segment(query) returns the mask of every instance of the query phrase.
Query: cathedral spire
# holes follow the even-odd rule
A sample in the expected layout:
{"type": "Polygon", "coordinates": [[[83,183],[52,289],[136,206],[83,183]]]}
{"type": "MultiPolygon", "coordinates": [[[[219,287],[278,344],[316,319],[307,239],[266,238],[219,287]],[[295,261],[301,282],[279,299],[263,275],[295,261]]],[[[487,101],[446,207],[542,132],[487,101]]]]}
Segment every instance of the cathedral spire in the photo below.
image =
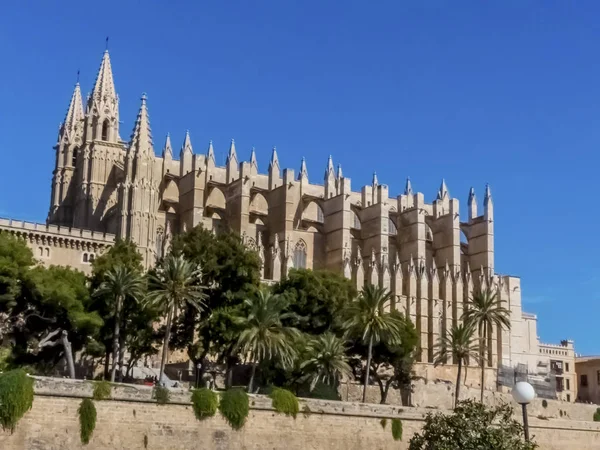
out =
{"type": "Polygon", "coordinates": [[[108,50],[105,50],[101,64],[91,96],[91,101],[96,102],[98,105],[105,102],[116,100],[116,92],[114,84],[113,76],[110,58],[108,50]]]}
{"type": "Polygon", "coordinates": [[[378,186],[379,185],[377,176],[376,172],[373,172],[372,185],[374,187],[378,186]]]}
{"type": "Polygon", "coordinates": [[[327,178],[329,174],[334,175],[335,171],[333,162],[332,157],[330,154],[328,158],[327,167],[325,173],[325,178],[327,178]]]}
{"type": "Polygon", "coordinates": [[[469,220],[473,219],[477,217],[477,203],[475,193],[475,191],[473,187],[471,187],[469,193],[468,202],[469,220]]]}
{"type": "Polygon", "coordinates": [[[280,167],[277,154],[276,147],[273,147],[271,159],[269,166],[269,168],[270,170],[275,168],[276,166],[278,172],[280,169],[280,167]]]}
{"type": "Polygon", "coordinates": [[[186,133],[182,147],[180,151],[180,157],[185,154],[193,154],[193,150],[192,146],[191,141],[189,130],[186,130],[186,133]]]}
{"type": "Polygon", "coordinates": [[[165,144],[163,148],[162,157],[165,158],[172,158],[173,155],[171,142],[169,133],[167,133],[166,138],[165,144]]]}
{"type": "Polygon", "coordinates": [[[80,86],[79,81],[77,81],[71,99],[67,113],[61,128],[61,137],[71,140],[74,136],[76,127],[84,118],[83,106],[80,86]]]}
{"type": "Polygon", "coordinates": [[[226,164],[232,163],[236,165],[237,166],[238,161],[236,152],[235,143],[234,139],[231,139],[230,147],[229,150],[226,162],[226,164]]]}
{"type": "Polygon", "coordinates": [[[439,191],[438,190],[437,200],[442,200],[447,197],[449,197],[449,192],[445,182],[445,179],[442,179],[441,185],[439,191]]]}
{"type": "Polygon", "coordinates": [[[337,176],[338,180],[342,178],[343,178],[343,176],[341,164],[338,164],[337,171],[337,176]]]}
{"type": "Polygon", "coordinates": [[[300,171],[298,175],[298,180],[300,180],[304,178],[307,180],[308,180],[308,175],[306,163],[305,159],[303,156],[301,163],[300,171]]]}
{"type": "Polygon", "coordinates": [[[411,182],[410,177],[407,177],[405,188],[404,195],[409,196],[409,195],[413,195],[413,191],[411,182]]]}
{"type": "Polygon", "coordinates": [[[493,210],[493,204],[491,190],[489,184],[486,184],[486,187],[484,199],[484,213],[485,219],[489,220],[493,220],[494,211],[493,210]]]}
{"type": "Polygon", "coordinates": [[[147,100],[145,92],[141,98],[141,105],[138,113],[136,122],[130,140],[130,151],[133,151],[136,156],[154,156],[153,151],[153,145],[146,100],[147,100]]]}
{"type": "Polygon", "coordinates": [[[250,159],[250,163],[258,170],[257,159],[255,149],[256,148],[252,147],[250,159]]]}
{"type": "Polygon", "coordinates": [[[217,163],[216,162],[213,145],[213,141],[211,140],[210,139],[207,153],[207,161],[212,159],[213,163],[217,163]]]}

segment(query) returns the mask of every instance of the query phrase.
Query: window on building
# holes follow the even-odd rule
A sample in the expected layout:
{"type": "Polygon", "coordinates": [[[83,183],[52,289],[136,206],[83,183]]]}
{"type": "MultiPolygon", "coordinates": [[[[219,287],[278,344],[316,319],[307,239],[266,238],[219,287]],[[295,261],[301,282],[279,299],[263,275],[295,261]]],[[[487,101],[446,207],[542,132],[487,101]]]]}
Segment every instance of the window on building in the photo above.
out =
{"type": "Polygon", "coordinates": [[[570,390],[570,379],[566,379],[566,390],[570,390]]]}
{"type": "Polygon", "coordinates": [[[103,123],[102,128],[102,132],[101,139],[104,141],[108,141],[109,129],[109,121],[107,118],[103,123]]]}
{"type": "Polygon", "coordinates": [[[75,148],[73,150],[72,162],[72,166],[75,167],[76,165],[78,150],[79,149],[75,148]]]}
{"type": "Polygon", "coordinates": [[[569,372],[569,363],[565,363],[565,372],[569,372]]]}
{"type": "Polygon", "coordinates": [[[94,254],[90,254],[89,257],[89,262],[92,263],[94,261],[95,257],[95,255],[94,254]]]}
{"type": "Polygon", "coordinates": [[[88,254],[86,253],[84,253],[82,257],[82,261],[85,263],[89,262],[88,261],[88,254]]]}
{"type": "Polygon", "coordinates": [[[566,397],[567,402],[570,402],[571,401],[571,397],[570,394],[567,394],[566,397]]]}
{"type": "Polygon", "coordinates": [[[582,387],[587,387],[588,385],[588,380],[587,375],[581,375],[580,379],[580,383],[582,387]]]}
{"type": "Polygon", "coordinates": [[[304,269],[306,268],[306,255],[307,253],[306,248],[306,244],[301,239],[296,245],[294,250],[293,259],[294,267],[304,269]]]}

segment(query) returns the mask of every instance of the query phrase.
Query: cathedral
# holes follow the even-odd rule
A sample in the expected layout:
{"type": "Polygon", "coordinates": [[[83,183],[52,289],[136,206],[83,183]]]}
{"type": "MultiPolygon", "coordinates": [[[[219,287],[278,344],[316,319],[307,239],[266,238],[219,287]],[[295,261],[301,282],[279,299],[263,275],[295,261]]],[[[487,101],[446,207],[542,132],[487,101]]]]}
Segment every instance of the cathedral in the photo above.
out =
{"type": "MultiPolygon", "coordinates": [[[[547,348],[537,339],[536,316],[522,312],[520,278],[496,274],[494,267],[494,203],[490,186],[484,188],[481,206],[473,188],[468,194],[468,217],[460,218],[458,199],[452,198],[444,180],[431,204],[407,180],[404,192],[394,198],[374,174],[371,184],[352,191],[351,180],[343,174],[340,166],[335,167],[331,156],[324,159],[324,176],[311,182],[304,159],[298,172],[281,168],[275,147],[266,173],[260,173],[253,148],[248,161],[241,160],[232,139],[224,167],[217,165],[212,141],[204,153],[195,152],[189,131],[185,133],[179,153],[174,152],[169,134],[159,152],[154,148],[146,95],[141,96],[139,111],[129,140],[122,140],[119,116],[119,97],[115,88],[109,52],[105,50],[93,89],[84,104],[79,83],[75,86],[65,118],[59,129],[47,224],[34,224],[11,219],[0,219],[0,232],[9,232],[25,239],[42,263],[68,265],[89,273],[91,261],[120,238],[136,242],[148,268],[169,249],[171,237],[200,224],[217,232],[224,226],[238,233],[247,245],[257,251],[262,261],[262,277],[267,283],[282,279],[291,268],[328,269],[352,279],[358,289],[368,283],[389,288],[394,300],[390,307],[404,312],[414,323],[420,335],[419,362],[431,365],[438,337],[459,321],[474,288],[494,288],[511,313],[511,330],[494,329],[488,343],[489,367],[524,365],[539,372],[540,361],[552,358],[552,348],[565,352],[565,358],[575,357],[571,340],[547,348]]],[[[575,390],[575,376],[567,385],[575,390]]]]}

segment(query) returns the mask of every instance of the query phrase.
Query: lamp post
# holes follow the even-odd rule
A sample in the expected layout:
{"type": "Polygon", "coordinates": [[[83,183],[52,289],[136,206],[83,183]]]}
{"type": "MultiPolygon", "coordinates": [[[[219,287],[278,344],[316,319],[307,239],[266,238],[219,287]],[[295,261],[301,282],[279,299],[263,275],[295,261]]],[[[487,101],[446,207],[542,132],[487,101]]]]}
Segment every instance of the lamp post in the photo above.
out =
{"type": "Polygon", "coordinates": [[[527,406],[535,397],[535,392],[533,386],[527,382],[517,382],[514,387],[512,391],[512,395],[514,400],[522,406],[523,419],[525,439],[529,442],[529,430],[527,412],[527,406]]]}

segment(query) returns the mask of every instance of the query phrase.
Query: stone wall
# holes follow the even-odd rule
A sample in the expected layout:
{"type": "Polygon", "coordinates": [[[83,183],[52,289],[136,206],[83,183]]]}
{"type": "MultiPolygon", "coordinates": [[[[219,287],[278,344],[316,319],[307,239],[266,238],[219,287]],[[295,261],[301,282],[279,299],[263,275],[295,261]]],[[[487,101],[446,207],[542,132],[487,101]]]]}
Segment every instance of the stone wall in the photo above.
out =
{"type": "MultiPolygon", "coordinates": [[[[409,439],[422,425],[427,409],[313,400],[302,401],[301,409],[306,406],[311,410],[295,419],[273,412],[268,397],[252,396],[250,416],[242,431],[233,431],[219,415],[201,422],[195,419],[189,400],[189,393],[182,390],[172,391],[172,404],[158,405],[151,400],[151,389],[143,386],[118,386],[113,388],[113,399],[95,402],[98,414],[95,432],[89,444],[84,447],[80,443],[77,411],[81,398],[91,395],[92,387],[87,382],[37,378],[36,383],[36,395],[32,409],[20,422],[14,434],[0,432],[0,448],[4,450],[72,450],[86,448],[90,450],[111,449],[153,449],[254,450],[273,449],[300,450],[311,449],[318,450],[407,449],[409,439]],[[392,439],[389,421],[385,430],[381,424],[381,418],[401,418],[405,435],[400,443],[392,439]]],[[[600,448],[600,425],[593,422],[556,419],[542,420],[531,417],[531,430],[542,450],[558,450],[569,449],[588,450],[600,448]]]]}

